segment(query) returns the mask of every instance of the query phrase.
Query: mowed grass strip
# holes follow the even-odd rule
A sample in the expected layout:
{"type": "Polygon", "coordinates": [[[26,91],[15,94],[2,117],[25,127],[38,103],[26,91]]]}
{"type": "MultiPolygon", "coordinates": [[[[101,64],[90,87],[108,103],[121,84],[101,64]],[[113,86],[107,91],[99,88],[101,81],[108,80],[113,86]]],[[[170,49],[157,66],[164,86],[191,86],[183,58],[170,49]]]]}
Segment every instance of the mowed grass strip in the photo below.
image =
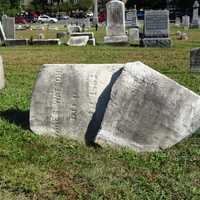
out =
{"type": "MultiPolygon", "coordinates": [[[[190,48],[200,46],[199,31],[195,30],[188,31],[189,41],[177,41],[175,38],[176,28],[172,28],[172,35],[174,46],[170,49],[147,49],[136,47],[116,47],[108,46],[103,44],[103,38],[104,30],[101,28],[97,34],[97,41],[98,45],[95,47],[89,46],[81,48],[62,46],[42,46],[14,47],[0,48],[0,53],[4,60],[6,79],[6,88],[1,91],[0,96],[0,199],[4,200],[17,199],[23,200],[38,199],[71,199],[129,199],[133,200],[150,199],[177,199],[200,200],[200,131],[172,148],[161,152],[140,154],[126,148],[117,150],[109,147],[101,149],[95,149],[87,147],[82,143],[64,138],[55,138],[36,135],[29,130],[29,122],[28,120],[32,90],[35,81],[42,64],[49,63],[123,63],[137,61],[141,61],[187,87],[200,94],[200,74],[189,73],[189,56],[190,48]]],[[[31,37],[32,32],[28,31],[17,32],[19,37],[25,36],[31,37]]],[[[54,36],[52,33],[47,33],[47,37],[54,36]]]]}

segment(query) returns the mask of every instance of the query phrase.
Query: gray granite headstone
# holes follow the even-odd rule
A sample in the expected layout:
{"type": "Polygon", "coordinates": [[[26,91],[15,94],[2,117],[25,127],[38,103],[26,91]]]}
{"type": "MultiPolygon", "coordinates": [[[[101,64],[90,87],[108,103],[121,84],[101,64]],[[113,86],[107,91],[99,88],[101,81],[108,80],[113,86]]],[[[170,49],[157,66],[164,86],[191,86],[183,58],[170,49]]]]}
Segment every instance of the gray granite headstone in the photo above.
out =
{"type": "Polygon", "coordinates": [[[16,18],[12,17],[3,16],[2,19],[2,25],[7,39],[15,39],[15,19],[16,18]]]}
{"type": "Polygon", "coordinates": [[[72,36],[74,37],[71,36],[68,41],[67,44],[69,46],[86,46],[89,40],[89,36],[72,36]]]}
{"type": "Polygon", "coordinates": [[[141,42],[142,42],[142,46],[147,47],[171,47],[171,40],[169,37],[170,26],[169,25],[169,11],[167,10],[147,10],[146,12],[145,10],[144,27],[144,37],[141,42]]]}
{"type": "Polygon", "coordinates": [[[137,11],[136,9],[132,9],[130,10],[126,10],[125,14],[126,26],[128,28],[135,28],[139,27],[138,22],[137,15],[137,11]]]}
{"type": "Polygon", "coordinates": [[[5,86],[5,79],[4,74],[3,61],[1,55],[0,57],[0,89],[3,89],[5,86]]]}
{"type": "Polygon", "coordinates": [[[39,134],[44,134],[66,136],[80,140],[93,141],[101,125],[101,122],[108,102],[110,98],[111,89],[114,83],[120,74],[123,64],[70,64],[62,65],[57,64],[55,65],[45,65],[39,74],[33,91],[30,112],[30,126],[32,131],[39,134]]]}
{"type": "Polygon", "coordinates": [[[191,27],[194,28],[199,28],[200,27],[199,12],[199,4],[197,0],[194,2],[193,9],[193,15],[191,27]]]}
{"type": "Polygon", "coordinates": [[[102,123],[101,129],[96,138],[96,142],[100,143],[105,142],[115,145],[129,147],[137,151],[143,152],[146,151],[155,151],[168,148],[176,144],[196,131],[200,126],[200,96],[165,76],[143,64],[139,61],[134,63],[128,63],[124,68],[121,74],[113,86],[110,99],[102,123]]]}
{"type": "Polygon", "coordinates": [[[190,67],[191,71],[196,72],[200,72],[200,48],[193,48],[190,53],[190,67]]]}
{"type": "Polygon", "coordinates": [[[106,4],[107,14],[107,20],[106,31],[106,35],[104,38],[104,42],[107,43],[126,43],[128,42],[128,38],[125,32],[125,7],[124,3],[118,0],[111,0],[106,4]]]}

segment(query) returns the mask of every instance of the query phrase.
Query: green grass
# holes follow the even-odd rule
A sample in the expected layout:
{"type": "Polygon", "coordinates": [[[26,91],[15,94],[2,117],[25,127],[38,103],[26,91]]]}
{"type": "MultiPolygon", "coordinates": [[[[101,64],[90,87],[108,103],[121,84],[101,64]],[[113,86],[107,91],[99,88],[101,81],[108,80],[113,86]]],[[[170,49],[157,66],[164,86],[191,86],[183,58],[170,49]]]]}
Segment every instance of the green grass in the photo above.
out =
{"type": "MultiPolygon", "coordinates": [[[[174,44],[173,48],[169,49],[147,49],[136,47],[116,47],[108,46],[103,44],[103,35],[104,31],[102,29],[96,34],[98,46],[94,47],[90,46],[81,48],[63,46],[57,47],[53,46],[37,47],[9,47],[11,48],[0,47],[0,53],[4,60],[5,71],[6,75],[6,88],[1,91],[0,98],[0,199],[4,200],[17,199],[23,200],[28,199],[49,199],[53,200],[58,199],[103,199],[114,200],[112,199],[155,200],[179,199],[200,200],[200,131],[172,148],[158,153],[146,153],[140,154],[128,149],[114,149],[107,147],[100,149],[95,149],[87,147],[82,143],[64,138],[55,138],[40,136],[36,135],[29,130],[28,117],[32,88],[42,64],[47,63],[125,63],[139,60],[189,88],[200,95],[200,74],[189,73],[189,54],[190,48],[200,46],[199,30],[189,30],[189,41],[176,41],[175,36],[177,29],[172,28],[172,36],[174,44]]],[[[29,38],[34,32],[24,31],[18,32],[18,37],[25,37],[29,38]]],[[[55,33],[46,33],[46,37],[55,37],[55,33]]]]}

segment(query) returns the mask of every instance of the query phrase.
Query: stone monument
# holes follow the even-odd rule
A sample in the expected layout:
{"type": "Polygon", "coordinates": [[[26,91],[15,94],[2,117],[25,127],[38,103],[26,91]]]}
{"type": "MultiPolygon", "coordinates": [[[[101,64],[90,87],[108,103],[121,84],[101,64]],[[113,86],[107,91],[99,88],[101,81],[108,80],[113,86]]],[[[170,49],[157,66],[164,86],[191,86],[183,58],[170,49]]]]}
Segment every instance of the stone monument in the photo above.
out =
{"type": "Polygon", "coordinates": [[[86,46],[89,40],[89,36],[71,36],[68,41],[67,44],[69,46],[86,46]]]}
{"type": "Polygon", "coordinates": [[[144,35],[142,40],[141,41],[141,45],[145,47],[171,47],[171,40],[169,37],[170,28],[169,23],[169,11],[167,10],[147,10],[149,11],[145,11],[144,26],[144,35]]]}
{"type": "Polygon", "coordinates": [[[185,15],[183,16],[182,17],[182,25],[184,28],[185,29],[189,29],[190,27],[190,17],[191,16],[185,15]]]}
{"type": "Polygon", "coordinates": [[[194,2],[193,9],[193,16],[191,26],[193,28],[199,28],[200,27],[199,12],[199,4],[197,0],[194,2]]]}
{"type": "Polygon", "coordinates": [[[128,28],[137,28],[139,27],[138,23],[137,14],[137,9],[132,9],[130,10],[126,10],[125,14],[126,26],[128,28]]]}
{"type": "Polygon", "coordinates": [[[15,19],[16,18],[12,17],[3,16],[2,19],[2,24],[5,34],[6,38],[9,39],[15,39],[15,19]]]}
{"type": "Polygon", "coordinates": [[[62,65],[56,64],[58,65],[45,65],[39,74],[36,84],[33,91],[30,113],[30,126],[32,131],[36,133],[43,134],[66,136],[80,140],[93,141],[101,125],[101,121],[103,117],[107,104],[110,98],[110,94],[112,86],[120,74],[123,64],[70,64],[62,65]]]}
{"type": "Polygon", "coordinates": [[[0,57],[0,89],[3,89],[5,86],[5,79],[4,74],[3,61],[1,55],[0,57]]]}
{"type": "Polygon", "coordinates": [[[98,0],[93,0],[94,4],[94,8],[93,19],[93,25],[97,25],[96,24],[98,25],[98,0]]]}
{"type": "Polygon", "coordinates": [[[113,86],[110,99],[102,123],[101,129],[97,135],[96,142],[100,143],[105,142],[115,145],[129,147],[137,151],[143,152],[146,151],[156,151],[168,148],[176,144],[196,131],[200,126],[200,96],[165,76],[143,64],[141,62],[127,63],[121,74],[113,86]]]}
{"type": "Polygon", "coordinates": [[[181,25],[181,21],[180,17],[176,17],[175,20],[175,25],[176,27],[180,27],[181,25]]]}
{"type": "Polygon", "coordinates": [[[106,31],[106,35],[104,38],[104,42],[107,43],[127,43],[128,41],[128,37],[125,32],[125,7],[124,3],[118,0],[111,0],[106,4],[107,14],[107,22],[106,31]]]}
{"type": "Polygon", "coordinates": [[[200,72],[200,48],[193,48],[190,53],[190,68],[192,72],[200,72]]]}

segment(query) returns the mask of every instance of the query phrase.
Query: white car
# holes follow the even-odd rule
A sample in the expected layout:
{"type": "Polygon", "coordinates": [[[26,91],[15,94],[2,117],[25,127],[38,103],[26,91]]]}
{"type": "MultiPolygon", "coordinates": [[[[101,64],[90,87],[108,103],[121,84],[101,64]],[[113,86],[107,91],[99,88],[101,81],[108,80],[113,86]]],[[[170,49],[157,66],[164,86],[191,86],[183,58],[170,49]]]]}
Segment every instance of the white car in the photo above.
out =
{"type": "Polygon", "coordinates": [[[50,17],[47,15],[40,15],[38,18],[38,22],[41,23],[55,23],[59,21],[55,18],[50,17]]]}
{"type": "Polygon", "coordinates": [[[93,12],[89,11],[86,15],[88,17],[93,17],[93,12]]]}

